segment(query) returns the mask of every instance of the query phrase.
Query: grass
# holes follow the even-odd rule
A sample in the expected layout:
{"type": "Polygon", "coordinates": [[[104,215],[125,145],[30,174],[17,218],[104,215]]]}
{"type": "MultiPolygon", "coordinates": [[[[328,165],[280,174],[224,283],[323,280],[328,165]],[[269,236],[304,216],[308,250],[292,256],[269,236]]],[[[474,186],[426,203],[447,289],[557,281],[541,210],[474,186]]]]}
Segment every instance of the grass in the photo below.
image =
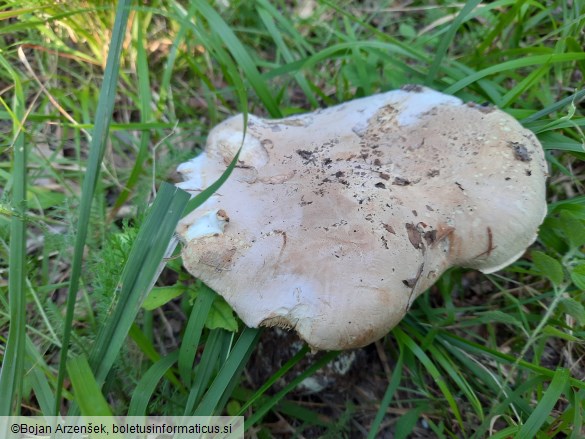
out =
{"type": "Polygon", "coordinates": [[[0,353],[0,415],[22,414],[243,414],[248,437],[490,437],[583,438],[585,406],[585,222],[583,109],[585,60],[584,44],[585,6],[582,2],[500,0],[493,2],[426,2],[238,1],[226,2],[154,0],[146,6],[133,2],[66,2],[7,0],[0,10],[0,353]],[[471,101],[494,103],[537,133],[550,166],[547,218],[532,249],[514,265],[490,276],[453,268],[418,301],[403,322],[381,341],[361,351],[349,378],[314,395],[304,395],[296,389],[305,377],[321,373],[341,358],[336,352],[313,356],[305,348],[270,362],[272,332],[244,328],[220,297],[183,271],[172,232],[182,214],[196,208],[228,178],[235,160],[221,180],[193,200],[164,182],[177,181],[173,169],[203,147],[208,129],[236,111],[276,118],[395,88],[407,83],[421,83],[471,101]]]}

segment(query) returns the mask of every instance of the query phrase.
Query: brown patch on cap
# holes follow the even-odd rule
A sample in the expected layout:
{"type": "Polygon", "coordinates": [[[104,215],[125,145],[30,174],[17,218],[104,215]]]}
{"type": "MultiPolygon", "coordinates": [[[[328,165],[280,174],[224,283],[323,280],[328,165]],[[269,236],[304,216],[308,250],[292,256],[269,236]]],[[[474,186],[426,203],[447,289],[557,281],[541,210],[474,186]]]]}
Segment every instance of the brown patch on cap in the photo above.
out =
{"type": "Polygon", "coordinates": [[[383,226],[385,230],[392,234],[396,235],[396,233],[391,225],[383,223],[383,226]]]}
{"type": "Polygon", "coordinates": [[[405,225],[410,243],[412,244],[415,249],[422,249],[424,248],[424,244],[422,242],[421,234],[413,223],[406,223],[405,225]]]}
{"type": "Polygon", "coordinates": [[[401,186],[406,186],[411,184],[411,182],[407,179],[399,177],[395,177],[395,178],[392,184],[394,185],[401,186]]]}
{"type": "Polygon", "coordinates": [[[528,162],[532,160],[526,146],[518,142],[509,142],[509,146],[514,150],[514,158],[517,160],[524,162],[528,162]]]}
{"type": "Polygon", "coordinates": [[[431,230],[433,231],[429,231],[425,232],[423,236],[426,242],[429,246],[433,244],[437,239],[437,231],[435,230],[431,230]]]}

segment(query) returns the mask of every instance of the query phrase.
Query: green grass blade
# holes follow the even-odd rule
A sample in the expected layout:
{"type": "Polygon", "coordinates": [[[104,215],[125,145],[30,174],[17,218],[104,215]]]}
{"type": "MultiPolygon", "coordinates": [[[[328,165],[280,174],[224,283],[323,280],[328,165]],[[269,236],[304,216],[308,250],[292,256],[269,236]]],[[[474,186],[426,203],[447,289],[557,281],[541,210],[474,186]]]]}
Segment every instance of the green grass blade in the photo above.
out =
{"type": "Polygon", "coordinates": [[[540,431],[541,426],[547,421],[549,415],[557,403],[567,384],[570,376],[570,370],[559,367],[555,372],[549,386],[532,413],[520,430],[515,438],[520,439],[530,439],[536,437],[536,433],[540,431]]]}
{"type": "Polygon", "coordinates": [[[303,402],[297,403],[288,400],[284,400],[279,402],[277,410],[280,413],[288,415],[302,422],[308,426],[313,425],[329,428],[334,427],[334,422],[330,419],[321,415],[318,411],[303,407],[303,402]]]}
{"type": "Polygon", "coordinates": [[[44,358],[39,352],[37,348],[31,340],[27,336],[26,345],[27,351],[26,370],[28,370],[30,375],[30,384],[40,407],[42,413],[52,413],[54,405],[54,400],[55,396],[52,390],[47,377],[49,369],[44,358]]]}
{"type": "Polygon", "coordinates": [[[55,415],[59,414],[62,388],[65,377],[65,371],[71,334],[76,299],[80,281],[86,239],[88,231],[92,203],[106,146],[107,137],[115,100],[120,66],[120,56],[124,39],[130,7],[130,0],[120,0],[117,7],[114,27],[110,44],[108,56],[95,119],[95,124],[91,141],[89,157],[86,166],[86,171],[82,187],[82,194],[79,208],[77,232],[75,242],[68,293],[58,376],[57,381],[55,408],[55,415]]]}
{"type": "Polygon", "coordinates": [[[402,378],[402,372],[404,360],[404,348],[402,348],[399,357],[392,373],[391,379],[384,395],[380,403],[380,406],[372,423],[368,435],[368,439],[375,439],[386,414],[386,412],[397,390],[402,378]]]}
{"type": "Polygon", "coordinates": [[[571,104],[580,102],[585,96],[585,89],[582,89],[569,96],[558,101],[535,113],[528,117],[521,120],[521,124],[525,125],[538,120],[571,104]]]}
{"type": "Polygon", "coordinates": [[[83,416],[112,416],[112,412],[101,391],[100,387],[96,381],[88,362],[85,356],[81,355],[70,359],[67,363],[67,367],[70,379],[72,384],[76,402],[78,403],[83,416]]]}
{"type": "Polygon", "coordinates": [[[264,395],[269,388],[280,379],[293,367],[301,361],[306,355],[308,351],[308,346],[304,345],[302,349],[289,360],[258,389],[251,397],[247,398],[246,403],[242,405],[238,414],[243,416],[246,410],[264,395]]]}
{"type": "Polygon", "coordinates": [[[395,328],[393,332],[397,339],[409,349],[419,360],[435,381],[437,385],[441,390],[456,418],[462,430],[465,430],[463,420],[456,401],[443,376],[428,356],[417,343],[400,328],[395,328]]]}
{"type": "Polygon", "coordinates": [[[582,390],[578,392],[574,392],[573,403],[575,408],[574,413],[571,420],[572,430],[571,434],[570,439],[578,439],[584,428],[583,424],[585,411],[585,391],[582,390]]]}
{"type": "Polygon", "coordinates": [[[303,372],[290,381],[283,389],[270,398],[249,417],[245,421],[245,430],[248,430],[252,426],[261,421],[262,418],[285,396],[297,386],[305,379],[310,376],[323,367],[339,355],[339,351],[330,351],[314,363],[303,372]]]}
{"type": "MultiPolygon", "coordinates": [[[[0,64],[0,233],[0,361],[4,361],[0,389],[16,393],[12,401],[0,400],[8,410],[53,415],[55,405],[78,414],[82,403],[78,399],[81,371],[70,368],[77,388],[57,384],[61,350],[65,307],[73,307],[66,359],[74,363],[79,352],[89,359],[84,366],[96,394],[101,391],[114,414],[193,414],[199,406],[213,414],[223,413],[229,399],[229,414],[241,410],[247,416],[247,435],[339,438],[426,435],[441,438],[503,438],[524,436],[583,438],[585,389],[580,366],[584,329],[581,230],[585,217],[581,162],[584,156],[583,34],[585,9],[583,1],[494,0],[490,2],[339,2],[328,0],[295,2],[262,0],[232,2],[207,0],[130,2],[129,33],[113,29],[118,1],[86,7],[78,2],[47,2],[35,9],[35,0],[8,0],[0,8],[0,55],[20,79],[24,118],[15,109],[15,78],[0,64]],[[558,286],[549,288],[550,263],[527,256],[499,273],[485,276],[455,269],[443,274],[437,284],[439,295],[422,294],[398,328],[387,344],[392,371],[385,380],[376,364],[370,377],[364,366],[385,358],[366,348],[350,371],[352,384],[366,391],[356,396],[344,385],[310,397],[290,390],[324,363],[315,365],[298,378],[294,372],[308,348],[277,363],[268,380],[249,382],[236,375],[248,351],[241,349],[239,362],[231,354],[240,334],[228,331],[223,300],[209,305],[167,302],[193,284],[176,256],[169,259],[147,306],[167,306],[150,313],[134,306],[140,281],[128,262],[132,246],[150,214],[135,197],[147,193],[150,178],[174,179],[173,167],[203,145],[208,129],[239,109],[246,114],[249,103],[261,117],[279,110],[285,115],[344,102],[352,98],[401,87],[405,83],[419,83],[454,92],[465,102],[491,102],[522,122],[542,142],[550,175],[547,192],[550,213],[540,228],[538,249],[561,263],[566,280],[550,274],[558,286]],[[12,218],[25,220],[24,280],[26,326],[24,363],[10,351],[9,328],[16,328],[8,277],[19,263],[10,255],[12,218]],[[26,129],[28,211],[21,215],[13,211],[14,133],[26,129]],[[124,38],[119,77],[102,86],[111,36],[124,38]],[[116,91],[112,121],[94,125],[100,92],[116,91]],[[103,162],[89,161],[92,132],[107,126],[109,134],[103,162]],[[87,233],[86,244],[76,250],[82,270],[77,287],[70,284],[74,245],[78,233],[87,233]],[[92,209],[88,232],[78,228],[80,201],[92,209]],[[87,169],[99,173],[94,194],[80,188],[87,169]],[[77,290],[77,303],[63,304],[68,287],[77,290]],[[202,329],[215,319],[224,329],[202,329]],[[566,366],[571,372],[561,378],[556,370],[566,366]],[[156,141],[156,164],[149,152],[156,141]],[[280,391],[282,379],[295,380],[280,391]]],[[[237,163],[237,157],[216,183],[189,201],[191,210],[216,191],[237,163]]],[[[148,263],[147,240],[133,249],[130,259],[148,263]]],[[[273,355],[270,343],[257,355],[273,355]]],[[[160,266],[144,276],[155,278],[160,266]]]]}
{"type": "Polygon", "coordinates": [[[494,434],[489,436],[490,438],[491,439],[504,439],[517,438],[516,434],[517,434],[520,427],[515,425],[508,427],[501,430],[494,434]]]}
{"type": "Polygon", "coordinates": [[[411,435],[416,425],[420,421],[420,416],[424,411],[428,410],[428,406],[423,403],[420,405],[418,405],[403,415],[397,420],[395,429],[396,433],[393,439],[408,439],[411,435]]]}
{"type": "MultiPolygon", "coordinates": [[[[165,106],[168,97],[172,96],[170,83],[171,85],[172,76],[176,60],[179,53],[179,46],[184,39],[188,28],[187,26],[188,22],[182,22],[180,26],[169,52],[163,72],[160,88],[160,94],[158,103],[159,111],[162,111],[165,106]]],[[[188,11],[185,11],[181,4],[175,1],[172,5],[178,14],[180,14],[182,18],[193,17],[196,11],[195,6],[191,4],[188,11]]],[[[172,99],[169,99],[169,107],[173,112],[172,116],[174,120],[174,108],[172,99]]]]}
{"type": "Polygon", "coordinates": [[[99,333],[92,350],[90,361],[98,383],[103,383],[121,349],[143,301],[156,280],[157,272],[175,229],[189,198],[187,193],[167,183],[163,183],[145,221],[141,227],[121,276],[121,289],[115,306],[99,333]]]}
{"type": "Polygon", "coordinates": [[[442,36],[436,50],[435,48],[436,53],[435,57],[430,67],[427,79],[426,84],[431,85],[435,80],[438,72],[445,57],[448,48],[454,38],[457,31],[469,13],[470,14],[481,2],[481,0],[468,0],[455,19],[450,25],[446,35],[442,36]]]}
{"type": "MultiPolygon", "coordinates": [[[[554,372],[547,368],[522,360],[518,360],[515,356],[506,354],[477,343],[458,336],[451,333],[444,333],[443,336],[451,343],[455,346],[458,346],[470,353],[474,353],[487,356],[496,361],[503,362],[507,364],[516,364],[524,369],[532,371],[547,378],[552,379],[554,372]]],[[[585,390],[585,383],[575,378],[569,378],[570,385],[581,389],[585,390]]]]}
{"type": "Polygon", "coordinates": [[[21,82],[17,73],[0,53],[0,65],[7,70],[14,83],[14,93],[12,103],[13,122],[12,127],[13,136],[11,145],[12,153],[12,173],[10,235],[8,279],[8,289],[10,324],[0,374],[0,416],[7,416],[20,413],[21,397],[23,379],[25,351],[26,325],[26,220],[27,206],[26,202],[27,180],[27,149],[25,143],[25,134],[22,128],[25,118],[25,100],[21,82]]]}
{"type": "MultiPolygon", "coordinates": [[[[140,123],[147,124],[151,122],[152,114],[151,106],[152,100],[152,96],[147,55],[145,45],[145,41],[143,25],[143,14],[137,14],[138,19],[136,23],[137,29],[136,47],[137,57],[136,62],[137,66],[138,86],[138,93],[140,113],[140,123]]],[[[116,211],[124,204],[130,195],[132,190],[136,185],[142,172],[144,172],[144,166],[148,156],[151,136],[149,131],[145,130],[141,132],[139,147],[130,175],[122,191],[119,195],[114,204],[110,217],[111,219],[115,215],[116,211]]]]}
{"type": "MultiPolygon", "coordinates": [[[[501,394],[505,396],[503,400],[497,395],[486,418],[483,423],[477,426],[472,437],[473,439],[480,438],[484,438],[486,433],[492,426],[493,419],[499,416],[509,414],[515,418],[514,423],[520,422],[522,414],[528,416],[531,412],[530,401],[526,401],[525,394],[533,392],[547,380],[541,376],[537,376],[519,383],[514,390],[508,388],[501,394]]],[[[506,376],[498,378],[502,382],[506,382],[506,376]]]]}
{"type": "Polygon", "coordinates": [[[214,375],[221,366],[221,354],[224,343],[230,345],[231,335],[222,329],[211,330],[208,336],[205,345],[200,361],[196,369],[196,378],[192,385],[188,399],[184,411],[184,416],[190,416],[195,408],[200,402],[214,375]]]}
{"type": "Polygon", "coordinates": [[[237,380],[260,336],[260,330],[251,328],[245,328],[241,334],[229,355],[226,361],[193,414],[195,416],[202,416],[215,414],[223,395],[233,382],[237,380]]]}
{"type": "Polygon", "coordinates": [[[498,107],[504,108],[508,107],[510,103],[516,101],[521,94],[534,87],[541,79],[545,75],[549,72],[549,68],[547,66],[543,66],[540,68],[535,70],[528,75],[514,87],[505,94],[498,103],[498,107]]]}
{"type": "Polygon", "coordinates": [[[178,366],[180,375],[183,382],[186,387],[191,387],[192,372],[196,353],[206,320],[216,295],[211,289],[204,285],[201,285],[190,315],[179,352],[178,366]]]}
{"type": "Polygon", "coordinates": [[[246,49],[230,27],[225,22],[217,12],[204,0],[193,0],[197,8],[208,23],[214,33],[219,36],[245,74],[251,85],[272,117],[282,117],[280,110],[273,98],[273,94],[260,74],[253,60],[246,49]]]}
{"type": "MultiPolygon", "coordinates": [[[[192,10],[187,14],[182,7],[175,2],[176,9],[180,16],[184,25],[195,34],[196,37],[206,49],[217,63],[221,66],[227,81],[233,83],[233,88],[239,100],[240,109],[244,115],[244,128],[247,123],[248,103],[247,88],[240,76],[240,72],[238,67],[225,49],[224,43],[219,34],[215,33],[210,33],[207,29],[203,29],[198,18],[195,13],[197,9],[198,2],[194,1],[191,4],[192,10]]],[[[209,81],[203,81],[210,84],[209,81]]],[[[216,13],[212,10],[214,15],[216,13]]]]}
{"type": "MultiPolygon", "coordinates": [[[[135,323],[130,327],[129,336],[150,361],[154,363],[158,362],[161,358],[151,341],[135,323]]],[[[173,384],[180,392],[185,392],[185,388],[171,369],[165,375],[171,384],[173,384]]]]}
{"type": "MultiPolygon", "coordinates": [[[[295,60],[293,54],[284,41],[283,37],[279,29],[284,27],[290,33],[296,36],[296,31],[289,21],[279,13],[275,7],[266,0],[258,0],[259,7],[257,11],[258,14],[281,53],[284,59],[288,63],[293,63],[295,60]],[[279,26],[276,26],[275,19],[279,21],[279,26]]],[[[302,73],[298,72],[293,75],[295,79],[305,94],[312,107],[318,107],[319,105],[314,93],[311,89],[307,80],[302,73]]]]}
{"type": "Polygon", "coordinates": [[[178,351],[176,351],[162,358],[151,366],[145,374],[142,377],[133,392],[128,411],[127,416],[148,416],[147,410],[148,404],[161,378],[168,373],[170,369],[176,362],[178,358],[178,351]]]}
{"type": "Polygon", "coordinates": [[[484,415],[481,401],[474,391],[472,386],[465,377],[463,371],[459,371],[456,363],[441,349],[432,344],[427,347],[429,352],[446,373],[459,388],[463,394],[464,394],[475,411],[475,413],[482,422],[484,418],[484,415]]]}
{"type": "Polygon", "coordinates": [[[504,62],[481,70],[458,81],[443,91],[448,94],[454,94],[465,87],[486,77],[494,74],[519,69],[523,67],[546,65],[552,65],[558,63],[577,61],[585,59],[585,53],[575,53],[567,53],[544,55],[529,56],[522,58],[504,62]]]}
{"type": "Polygon", "coordinates": [[[185,208],[185,214],[187,214],[194,210],[201,205],[218,190],[229,177],[236,165],[237,165],[241,149],[240,148],[222,175],[212,184],[207,188],[199,193],[188,202],[185,208]]]}

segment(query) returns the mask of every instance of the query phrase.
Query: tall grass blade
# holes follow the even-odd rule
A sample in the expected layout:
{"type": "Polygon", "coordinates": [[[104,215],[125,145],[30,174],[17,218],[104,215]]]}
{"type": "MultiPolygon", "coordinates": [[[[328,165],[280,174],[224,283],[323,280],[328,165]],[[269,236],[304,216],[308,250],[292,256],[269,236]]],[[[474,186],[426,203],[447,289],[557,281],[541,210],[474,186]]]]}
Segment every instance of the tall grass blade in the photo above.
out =
{"type": "Polygon", "coordinates": [[[246,328],[241,334],[223,366],[193,414],[195,416],[202,416],[215,414],[223,395],[230,386],[237,380],[260,336],[260,330],[251,328],[246,328]]]}
{"type": "Polygon", "coordinates": [[[49,368],[44,359],[31,339],[27,337],[26,343],[27,355],[25,366],[29,373],[29,381],[42,413],[52,413],[55,396],[52,390],[47,377],[49,374],[49,368]]]}
{"type": "Polygon", "coordinates": [[[443,91],[448,94],[454,94],[469,85],[493,74],[507,71],[519,69],[523,67],[538,66],[545,64],[552,65],[559,63],[576,61],[585,59],[585,53],[572,52],[556,54],[529,56],[522,58],[504,62],[484,69],[469,75],[453,84],[443,91]]]}
{"type": "Polygon", "coordinates": [[[465,430],[464,425],[458,405],[445,379],[434,364],[431,359],[415,341],[400,328],[395,328],[393,333],[399,341],[407,347],[418,359],[424,366],[428,372],[433,378],[438,386],[441,390],[446,400],[453,412],[462,430],[465,430]]]}
{"type": "MultiPolygon", "coordinates": [[[[459,347],[469,353],[477,354],[481,356],[485,356],[490,358],[494,361],[498,361],[502,364],[515,364],[521,368],[534,372],[540,376],[550,379],[554,377],[555,372],[547,368],[518,358],[513,355],[503,353],[480,344],[450,333],[444,333],[443,337],[455,346],[459,347]]],[[[585,390],[585,382],[575,378],[569,378],[570,385],[580,389],[585,390]]]]}
{"type": "Polygon", "coordinates": [[[571,420],[571,424],[573,430],[571,434],[570,439],[578,439],[582,434],[584,430],[583,420],[585,413],[585,391],[582,390],[578,392],[574,392],[573,404],[575,407],[574,413],[571,420]]]}
{"type": "MultiPolygon", "coordinates": [[[[131,327],[128,335],[141,351],[150,361],[154,363],[158,362],[161,358],[160,354],[156,350],[152,342],[135,322],[131,327]]],[[[178,390],[184,392],[185,388],[171,369],[165,375],[170,383],[174,385],[178,390]]]]}
{"type": "Polygon", "coordinates": [[[521,124],[525,125],[538,120],[571,104],[572,103],[578,104],[581,100],[585,98],[585,89],[582,89],[567,97],[560,100],[533,114],[532,115],[521,120],[521,124]]]}
{"type": "Polygon", "coordinates": [[[196,353],[206,320],[216,295],[211,289],[204,285],[201,285],[190,315],[181,345],[178,363],[179,371],[182,380],[186,387],[190,387],[191,383],[195,357],[196,353]]]}
{"type": "Polygon", "coordinates": [[[170,369],[176,362],[178,358],[178,351],[176,351],[162,358],[151,366],[145,374],[142,377],[134,390],[128,411],[127,416],[147,416],[147,406],[160,380],[170,369]]]}
{"type": "Polygon", "coordinates": [[[240,148],[222,175],[212,184],[207,188],[199,193],[188,202],[185,208],[185,214],[187,214],[194,210],[201,205],[219,189],[224,183],[228,179],[236,165],[237,165],[241,149],[240,148]]]}
{"type": "Polygon", "coordinates": [[[536,437],[536,433],[540,431],[541,426],[547,421],[549,415],[557,403],[567,384],[571,373],[568,369],[560,368],[555,371],[553,378],[544,394],[536,407],[518,433],[516,439],[530,439],[536,437]]]}
{"type": "Polygon", "coordinates": [[[95,123],[91,141],[89,156],[86,166],[86,171],[82,187],[82,193],[78,216],[78,225],[74,249],[67,299],[67,304],[63,332],[63,336],[56,392],[55,415],[58,415],[61,403],[61,394],[66,371],[66,366],[77,294],[79,287],[85,245],[88,229],[93,198],[99,176],[101,163],[104,155],[109,128],[115,100],[120,64],[120,56],[124,39],[131,2],[130,0],[120,0],[117,7],[115,21],[102,85],[95,119],[95,123]]]}
{"type": "Polygon", "coordinates": [[[193,381],[184,411],[184,416],[190,416],[195,408],[200,402],[214,375],[221,367],[224,359],[221,354],[225,345],[230,346],[232,335],[223,329],[215,329],[210,332],[207,338],[201,359],[196,369],[196,379],[193,381]]]}
{"type": "Polygon", "coordinates": [[[306,355],[309,349],[307,345],[306,345],[289,360],[275,373],[250,397],[246,401],[239,410],[239,415],[244,415],[245,411],[265,394],[270,387],[285,375],[288,371],[302,360],[306,355]]]}
{"type": "MultiPolygon", "coordinates": [[[[166,60],[161,82],[160,87],[160,94],[158,102],[159,111],[162,111],[168,98],[172,96],[170,86],[175,63],[179,52],[179,46],[184,39],[188,28],[188,23],[186,22],[181,23],[166,60]]],[[[182,5],[178,1],[173,1],[172,6],[179,15],[185,20],[195,15],[196,10],[193,4],[191,4],[188,11],[185,11],[182,5]]],[[[169,108],[174,112],[174,108],[172,99],[168,99],[169,108]]],[[[174,114],[170,115],[174,118],[174,114]]]]}
{"type": "MultiPolygon", "coordinates": [[[[265,27],[266,27],[276,46],[281,52],[284,59],[287,63],[292,63],[296,60],[293,54],[286,44],[280,29],[284,29],[293,37],[294,41],[298,43],[298,51],[304,50],[301,46],[303,42],[302,36],[298,34],[292,23],[277,10],[271,3],[266,0],[257,0],[258,6],[257,12],[265,27]]],[[[312,107],[318,107],[319,103],[306,78],[301,72],[295,72],[294,77],[304,93],[312,107]]]]}
{"type": "MultiPolygon", "coordinates": [[[[194,33],[196,37],[209,52],[211,57],[221,66],[227,81],[232,83],[235,92],[238,98],[240,109],[244,115],[244,130],[246,129],[248,108],[248,91],[240,75],[240,70],[226,50],[220,35],[216,33],[211,33],[201,25],[201,21],[195,13],[197,9],[199,2],[192,0],[190,9],[188,13],[176,2],[173,3],[177,12],[183,21],[181,24],[185,26],[194,33]]],[[[212,14],[218,15],[211,8],[212,14]]],[[[167,70],[172,66],[167,66],[167,70]]],[[[164,87],[170,89],[171,87],[164,87]]]]}
{"type": "Polygon", "coordinates": [[[397,390],[402,378],[402,371],[404,360],[404,355],[405,347],[401,348],[399,357],[392,373],[392,376],[388,386],[380,404],[380,406],[372,423],[368,435],[368,439],[375,439],[386,414],[386,412],[397,390]]]}
{"type": "Polygon", "coordinates": [[[25,99],[21,82],[17,73],[0,53],[0,65],[7,70],[14,83],[14,93],[12,101],[12,127],[13,137],[11,145],[12,153],[12,174],[10,234],[8,281],[8,290],[10,325],[0,372],[0,416],[7,416],[20,413],[20,409],[24,368],[26,327],[26,220],[27,206],[26,202],[27,182],[27,149],[25,143],[25,134],[22,128],[25,118],[25,99]]]}
{"type": "Polygon", "coordinates": [[[68,360],[67,365],[69,376],[71,380],[76,401],[79,405],[82,415],[87,416],[112,416],[112,412],[101,391],[100,387],[96,381],[88,362],[85,356],[81,355],[68,360]]]}
{"type": "Polygon", "coordinates": [[[280,400],[297,386],[305,379],[310,376],[323,367],[339,355],[339,351],[330,351],[314,363],[303,372],[290,381],[285,387],[270,398],[260,407],[256,411],[253,415],[245,419],[245,430],[249,429],[252,426],[261,421],[264,416],[275,406],[279,403],[280,400]]]}
{"type": "Polygon", "coordinates": [[[172,236],[189,198],[187,193],[167,183],[163,183],[145,221],[141,227],[121,276],[120,283],[120,292],[112,311],[103,325],[94,344],[90,358],[90,363],[95,374],[97,382],[101,385],[104,381],[121,349],[144,299],[152,287],[158,274],[157,270],[169,245],[172,236]]]}
{"type": "Polygon", "coordinates": [[[445,57],[447,50],[453,39],[458,29],[465,19],[467,15],[471,13],[481,2],[481,0],[468,0],[455,19],[450,25],[446,35],[442,36],[436,50],[436,54],[428,74],[426,84],[431,85],[435,80],[438,72],[445,57]]]}
{"type": "MultiPolygon", "coordinates": [[[[144,14],[137,14],[138,19],[136,23],[137,29],[136,49],[137,55],[138,96],[140,112],[140,123],[147,124],[152,121],[152,112],[151,108],[152,96],[147,55],[146,51],[143,24],[143,18],[144,14]]],[[[110,217],[111,218],[115,215],[116,211],[126,202],[137,183],[141,174],[144,170],[144,165],[147,159],[151,137],[149,130],[141,131],[139,147],[130,175],[123,189],[114,204],[110,217]]]]}
{"type": "Polygon", "coordinates": [[[251,56],[238,38],[217,12],[204,0],[193,0],[197,8],[206,20],[211,28],[223,41],[235,60],[242,69],[250,84],[272,117],[282,117],[280,110],[273,98],[273,94],[270,91],[265,81],[260,74],[251,56]]]}

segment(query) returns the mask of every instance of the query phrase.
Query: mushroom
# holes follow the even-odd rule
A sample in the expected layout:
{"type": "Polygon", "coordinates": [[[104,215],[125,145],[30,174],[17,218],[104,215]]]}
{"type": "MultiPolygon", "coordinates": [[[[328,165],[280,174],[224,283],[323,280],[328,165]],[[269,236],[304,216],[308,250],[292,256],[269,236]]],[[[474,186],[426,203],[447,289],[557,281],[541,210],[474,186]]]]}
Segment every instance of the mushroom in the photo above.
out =
{"type": "Polygon", "coordinates": [[[333,350],[361,347],[383,336],[403,318],[417,296],[430,287],[446,269],[455,266],[473,268],[489,274],[517,260],[535,239],[546,212],[545,187],[547,168],[542,148],[533,133],[523,128],[513,117],[496,108],[464,103],[459,99],[421,86],[406,86],[401,89],[354,100],[334,107],[277,120],[249,116],[245,139],[243,115],[231,117],[210,131],[205,152],[177,168],[185,180],[178,185],[196,195],[216,180],[242,146],[239,162],[228,180],[206,203],[183,219],[177,229],[185,244],[182,254],[186,269],[221,294],[248,326],[276,326],[293,329],[315,350],[333,350]]]}

